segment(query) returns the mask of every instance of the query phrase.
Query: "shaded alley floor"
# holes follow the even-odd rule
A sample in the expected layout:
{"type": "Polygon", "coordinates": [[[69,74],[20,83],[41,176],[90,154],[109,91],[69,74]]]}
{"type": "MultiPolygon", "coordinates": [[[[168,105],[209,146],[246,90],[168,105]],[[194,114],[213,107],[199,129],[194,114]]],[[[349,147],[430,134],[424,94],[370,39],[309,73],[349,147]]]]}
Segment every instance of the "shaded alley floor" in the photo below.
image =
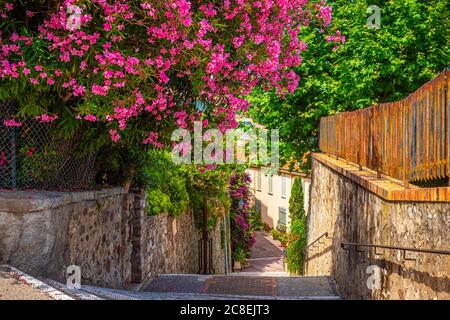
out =
{"type": "Polygon", "coordinates": [[[271,236],[268,232],[262,231],[256,231],[255,238],[256,242],[251,251],[251,256],[249,260],[249,264],[246,268],[242,269],[241,273],[248,272],[256,272],[260,273],[271,272],[284,272],[283,261],[283,253],[280,241],[273,240],[271,236]]]}

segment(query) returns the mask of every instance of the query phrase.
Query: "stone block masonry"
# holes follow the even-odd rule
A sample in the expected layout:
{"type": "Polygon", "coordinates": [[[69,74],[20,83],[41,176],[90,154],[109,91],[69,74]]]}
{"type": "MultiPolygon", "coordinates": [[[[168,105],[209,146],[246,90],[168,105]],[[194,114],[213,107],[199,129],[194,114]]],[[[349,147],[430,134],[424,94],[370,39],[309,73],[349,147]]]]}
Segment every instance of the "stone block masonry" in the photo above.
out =
{"type": "Polygon", "coordinates": [[[131,230],[128,223],[132,215],[133,197],[127,194],[120,188],[87,192],[66,193],[54,192],[0,192],[0,263],[6,263],[32,275],[47,277],[64,282],[67,265],[76,264],[82,269],[82,278],[84,282],[103,286],[120,287],[129,282],[131,271],[131,230]]]}
{"type": "MultiPolygon", "coordinates": [[[[148,217],[145,197],[135,193],[125,193],[121,187],[102,190],[81,192],[0,192],[0,264],[7,263],[30,274],[65,282],[67,266],[74,264],[81,268],[83,284],[87,284],[113,288],[125,288],[133,282],[139,282],[157,274],[166,273],[196,273],[198,269],[198,233],[195,229],[193,213],[189,211],[175,219],[164,214],[148,217]]],[[[217,226],[216,231],[212,232],[214,251],[213,265],[217,273],[223,270],[223,250],[218,252],[221,240],[220,235],[221,226],[217,226]]]]}
{"type": "Polygon", "coordinates": [[[162,274],[166,273],[175,274],[196,273],[199,267],[198,256],[198,233],[195,228],[193,212],[189,211],[175,219],[165,214],[150,217],[147,213],[147,202],[144,195],[139,194],[136,199],[134,214],[133,256],[132,265],[132,281],[138,283],[158,274],[162,274]]]}
{"type": "MultiPolygon", "coordinates": [[[[309,248],[307,254],[306,275],[334,275],[339,291],[344,297],[356,299],[450,299],[450,256],[425,253],[406,252],[406,257],[402,251],[395,250],[354,247],[344,250],[340,247],[342,242],[388,245],[393,246],[450,250],[450,203],[443,201],[397,201],[387,200],[367,187],[327,165],[319,155],[313,157],[312,171],[311,203],[308,218],[308,243],[312,242],[326,232],[330,235],[309,248]],[[373,283],[378,273],[380,277],[380,286],[372,285],[370,290],[367,283],[373,283]],[[375,269],[366,269],[375,265],[375,269]]],[[[386,184],[389,189],[391,181],[370,177],[368,173],[366,181],[369,185],[371,179],[379,185],[386,184]]],[[[342,168],[348,165],[342,160],[342,168]]]]}

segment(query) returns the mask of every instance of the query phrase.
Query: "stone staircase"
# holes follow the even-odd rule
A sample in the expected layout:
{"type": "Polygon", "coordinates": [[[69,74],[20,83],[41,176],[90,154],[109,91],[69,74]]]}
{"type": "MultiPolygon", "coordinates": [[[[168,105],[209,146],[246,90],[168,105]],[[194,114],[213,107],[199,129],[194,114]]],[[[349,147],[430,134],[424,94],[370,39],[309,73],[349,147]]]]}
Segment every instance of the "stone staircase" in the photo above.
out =
{"type": "Polygon", "coordinates": [[[332,280],[327,277],[291,277],[279,274],[270,276],[266,275],[260,276],[240,274],[222,275],[159,275],[147,284],[143,284],[138,290],[119,290],[88,286],[82,286],[82,291],[89,296],[96,296],[104,299],[123,300],[336,300],[340,299],[332,280]]]}

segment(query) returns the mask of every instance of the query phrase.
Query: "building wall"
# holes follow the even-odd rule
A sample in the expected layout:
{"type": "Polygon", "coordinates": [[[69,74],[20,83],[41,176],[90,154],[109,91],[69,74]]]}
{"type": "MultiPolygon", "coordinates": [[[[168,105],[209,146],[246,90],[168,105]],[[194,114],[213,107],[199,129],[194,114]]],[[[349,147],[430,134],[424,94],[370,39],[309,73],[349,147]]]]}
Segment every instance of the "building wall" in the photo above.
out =
{"type": "MultiPolygon", "coordinates": [[[[279,210],[281,206],[286,209],[287,223],[288,227],[290,226],[289,211],[289,200],[295,175],[279,173],[278,175],[273,175],[272,194],[269,193],[269,177],[266,173],[267,168],[252,168],[247,171],[250,175],[252,180],[251,189],[254,197],[254,201],[259,200],[261,204],[261,217],[263,222],[268,224],[272,228],[277,227],[279,220],[279,210]],[[286,181],[286,196],[282,198],[282,192],[281,181],[283,175],[286,181]],[[261,171],[261,189],[257,189],[257,173],[261,171]]],[[[305,212],[308,212],[310,179],[301,176],[305,199],[304,200],[305,212]]]]}
{"type": "Polygon", "coordinates": [[[341,294],[346,298],[361,299],[450,299],[450,256],[409,252],[405,257],[402,251],[395,250],[352,248],[345,250],[340,246],[342,242],[377,244],[416,248],[424,248],[448,250],[450,246],[450,202],[406,202],[387,201],[355,182],[331,169],[319,161],[313,158],[312,171],[311,204],[308,220],[308,243],[312,242],[327,231],[330,238],[325,238],[308,249],[306,268],[306,276],[333,275],[341,294]],[[380,276],[380,288],[373,284],[369,290],[368,283],[373,283],[375,274],[380,276]]]}

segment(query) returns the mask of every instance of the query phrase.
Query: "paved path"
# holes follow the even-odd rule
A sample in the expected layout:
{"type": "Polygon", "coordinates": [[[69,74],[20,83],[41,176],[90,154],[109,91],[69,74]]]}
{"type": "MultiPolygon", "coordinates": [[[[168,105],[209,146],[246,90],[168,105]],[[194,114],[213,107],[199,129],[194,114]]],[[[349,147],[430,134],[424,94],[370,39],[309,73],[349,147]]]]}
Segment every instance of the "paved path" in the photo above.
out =
{"type": "Polygon", "coordinates": [[[333,281],[326,277],[301,277],[275,276],[256,276],[232,274],[227,276],[223,275],[159,275],[151,281],[138,290],[125,290],[105,288],[83,285],[81,290],[69,290],[62,284],[46,279],[48,284],[78,300],[96,300],[100,299],[115,300],[336,300],[340,299],[333,281]]]}
{"type": "Polygon", "coordinates": [[[283,263],[283,254],[280,242],[272,239],[271,235],[269,233],[262,231],[256,231],[255,238],[256,242],[252,249],[248,267],[247,267],[240,272],[284,272],[283,263]]]}
{"type": "Polygon", "coordinates": [[[10,274],[2,271],[0,271],[0,300],[52,300],[49,296],[38,290],[20,281],[10,274]]]}
{"type": "Polygon", "coordinates": [[[240,276],[236,274],[232,276],[218,275],[160,275],[142,289],[141,298],[150,297],[154,299],[175,299],[178,297],[188,299],[216,299],[220,298],[235,299],[273,299],[290,300],[294,299],[298,300],[311,299],[339,299],[333,283],[326,277],[288,277],[240,276]]]}

